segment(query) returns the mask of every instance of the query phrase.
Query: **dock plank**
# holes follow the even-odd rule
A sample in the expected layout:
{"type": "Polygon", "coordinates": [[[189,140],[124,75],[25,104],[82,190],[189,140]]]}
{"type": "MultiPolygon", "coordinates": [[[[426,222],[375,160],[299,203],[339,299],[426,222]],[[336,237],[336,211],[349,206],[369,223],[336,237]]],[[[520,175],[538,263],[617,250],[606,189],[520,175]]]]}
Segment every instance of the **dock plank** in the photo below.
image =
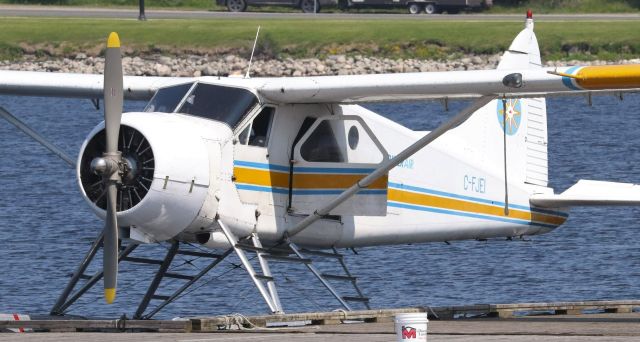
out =
{"type": "Polygon", "coordinates": [[[94,331],[99,330],[114,330],[129,331],[133,330],[142,331],[155,331],[159,332],[163,331],[172,332],[191,332],[191,321],[132,320],[131,320],[32,320],[28,321],[0,321],[0,330],[12,328],[30,328],[38,330],[65,332],[94,331]]]}

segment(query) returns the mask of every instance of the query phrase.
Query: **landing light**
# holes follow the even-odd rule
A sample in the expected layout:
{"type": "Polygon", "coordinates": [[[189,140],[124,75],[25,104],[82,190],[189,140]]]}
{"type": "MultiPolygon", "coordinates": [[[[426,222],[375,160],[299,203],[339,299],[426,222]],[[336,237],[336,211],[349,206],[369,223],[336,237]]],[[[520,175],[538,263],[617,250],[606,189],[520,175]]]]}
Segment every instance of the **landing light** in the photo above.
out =
{"type": "Polygon", "coordinates": [[[514,73],[506,75],[503,79],[502,82],[506,87],[515,88],[521,88],[523,84],[522,78],[522,74],[520,73],[514,73]]]}

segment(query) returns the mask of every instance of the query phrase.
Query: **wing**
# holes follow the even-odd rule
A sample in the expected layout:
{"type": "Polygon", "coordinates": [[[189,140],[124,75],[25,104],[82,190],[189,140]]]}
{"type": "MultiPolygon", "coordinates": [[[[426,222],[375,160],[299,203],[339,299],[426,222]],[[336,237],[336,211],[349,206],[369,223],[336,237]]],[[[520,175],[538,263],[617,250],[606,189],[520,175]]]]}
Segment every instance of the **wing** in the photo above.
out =
{"type": "Polygon", "coordinates": [[[553,69],[525,69],[491,70],[391,74],[267,79],[257,86],[258,91],[266,100],[276,103],[337,103],[383,101],[393,101],[415,99],[469,98],[493,95],[512,97],[538,97],[552,95],[578,95],[590,92],[603,93],[640,91],[640,65],[608,65],[602,66],[568,67],[553,69]]]}
{"type": "MultiPolygon", "coordinates": [[[[574,95],[589,93],[619,93],[640,91],[640,65],[610,65],[602,66],[569,67],[554,69],[525,69],[464,71],[363,75],[245,79],[208,77],[192,78],[170,77],[124,76],[125,99],[146,100],[151,98],[158,88],[200,80],[210,83],[219,83],[255,89],[267,102],[278,103],[352,103],[415,100],[419,99],[470,98],[492,95],[511,97],[530,97],[574,95]]],[[[44,72],[0,71],[0,94],[89,98],[102,98],[103,76],[98,74],[53,73],[44,72]]]]}
{"type": "MultiPolygon", "coordinates": [[[[397,101],[417,99],[474,98],[489,95],[511,97],[533,97],[563,95],[578,95],[586,93],[640,92],[640,65],[620,65],[569,67],[554,69],[542,68],[538,44],[533,28],[533,22],[528,21],[526,27],[519,33],[503,56],[497,70],[489,70],[363,75],[273,78],[227,78],[209,77],[193,78],[125,76],[124,81],[125,99],[149,99],[158,88],[198,80],[210,83],[249,88],[257,92],[265,101],[275,103],[344,103],[382,101],[397,101]]],[[[102,75],[9,71],[0,71],[0,94],[94,98],[102,97],[102,75]]]]}
{"type": "Polygon", "coordinates": [[[534,30],[533,20],[529,17],[525,24],[525,28],[518,34],[502,57],[496,70],[367,75],[268,79],[258,86],[259,93],[267,100],[278,103],[304,103],[325,102],[330,103],[403,100],[412,99],[472,98],[484,96],[529,97],[576,95],[593,92],[597,93],[628,92],[640,90],[640,65],[621,65],[570,67],[556,69],[542,68],[539,46],[534,30]]]}
{"type": "MultiPolygon", "coordinates": [[[[103,75],[94,74],[61,73],[10,71],[0,71],[0,94],[36,96],[70,97],[87,98],[103,98],[103,75]]],[[[126,99],[139,100],[150,99],[158,88],[171,85],[188,82],[194,80],[189,78],[167,77],[124,76],[124,95],[126,99]]]]}

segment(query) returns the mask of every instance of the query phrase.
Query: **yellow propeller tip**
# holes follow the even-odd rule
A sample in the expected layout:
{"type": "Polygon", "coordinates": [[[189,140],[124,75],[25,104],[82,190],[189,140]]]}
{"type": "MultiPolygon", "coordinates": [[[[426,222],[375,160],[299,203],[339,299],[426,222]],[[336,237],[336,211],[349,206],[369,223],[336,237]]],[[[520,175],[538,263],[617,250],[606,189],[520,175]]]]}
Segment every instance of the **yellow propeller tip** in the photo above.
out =
{"type": "Polygon", "coordinates": [[[119,48],[120,46],[120,42],[118,34],[115,32],[111,32],[108,38],[107,45],[108,48],[119,48]]]}
{"type": "Polygon", "coordinates": [[[107,304],[111,304],[114,302],[116,294],[116,289],[114,288],[105,288],[104,291],[105,301],[106,299],[107,304]]]}

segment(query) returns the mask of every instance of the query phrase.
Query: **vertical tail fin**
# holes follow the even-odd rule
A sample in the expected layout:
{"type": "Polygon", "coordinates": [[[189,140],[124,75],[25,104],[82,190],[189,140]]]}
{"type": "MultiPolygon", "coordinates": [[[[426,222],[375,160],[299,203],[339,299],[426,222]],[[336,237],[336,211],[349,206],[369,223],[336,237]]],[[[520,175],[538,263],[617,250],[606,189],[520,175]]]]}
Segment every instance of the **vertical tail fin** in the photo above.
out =
{"type": "Polygon", "coordinates": [[[528,68],[542,68],[539,47],[536,36],[533,29],[534,27],[533,19],[528,15],[525,24],[525,29],[522,30],[513,41],[509,48],[503,55],[497,68],[499,70],[519,68],[517,69],[528,68]]]}
{"type": "MultiPolygon", "coordinates": [[[[467,141],[472,148],[476,157],[481,156],[481,161],[487,170],[494,170],[496,177],[503,178],[505,157],[503,153],[506,141],[507,178],[509,183],[526,183],[546,187],[548,183],[547,134],[546,102],[544,98],[528,98],[526,99],[507,99],[505,109],[501,98],[492,102],[480,110],[461,126],[456,129],[456,136],[467,141]],[[503,118],[506,109],[507,118],[503,118]],[[507,135],[505,140],[503,128],[507,135]]],[[[536,36],[533,30],[533,19],[528,15],[524,28],[513,41],[510,47],[503,55],[497,69],[501,70],[518,69],[518,70],[542,68],[539,48],[536,36]]]]}

